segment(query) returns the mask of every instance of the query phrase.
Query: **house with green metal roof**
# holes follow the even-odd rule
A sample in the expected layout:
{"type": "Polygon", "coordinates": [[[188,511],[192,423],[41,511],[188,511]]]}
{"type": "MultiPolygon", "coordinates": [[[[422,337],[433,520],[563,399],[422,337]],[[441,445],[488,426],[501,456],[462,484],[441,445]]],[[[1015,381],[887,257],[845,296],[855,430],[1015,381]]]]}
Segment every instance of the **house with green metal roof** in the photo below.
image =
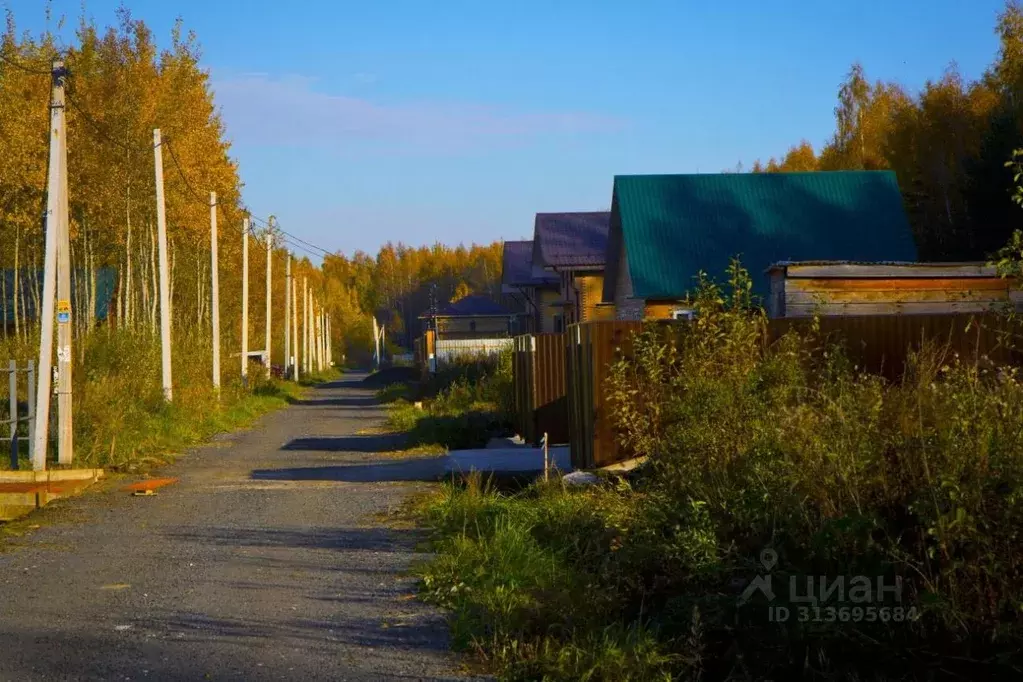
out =
{"type": "Polygon", "coordinates": [[[894,172],[887,171],[840,171],[792,173],[615,176],[603,295],[604,305],[614,305],[616,319],[668,318],[688,314],[677,305],[691,292],[701,271],[721,282],[732,259],[738,257],[754,280],[754,294],[765,300],[770,290],[766,270],[779,261],[916,261],[917,253],[894,172]]]}

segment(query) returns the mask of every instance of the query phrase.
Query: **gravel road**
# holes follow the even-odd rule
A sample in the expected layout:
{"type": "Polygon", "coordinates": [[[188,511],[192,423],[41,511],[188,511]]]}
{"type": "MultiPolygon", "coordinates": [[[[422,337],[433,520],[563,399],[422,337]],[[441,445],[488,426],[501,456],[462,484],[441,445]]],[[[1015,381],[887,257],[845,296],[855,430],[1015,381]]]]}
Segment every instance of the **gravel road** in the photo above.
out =
{"type": "Polygon", "coordinates": [[[112,485],[62,504],[73,519],[41,528],[0,553],[0,680],[459,680],[457,659],[448,651],[447,628],[442,615],[415,601],[413,581],[405,576],[420,537],[413,531],[386,527],[375,516],[400,504],[413,490],[428,484],[395,480],[393,459],[381,463],[375,452],[390,446],[380,437],[356,435],[359,430],[379,424],[384,414],[355,375],[311,391],[305,400],[262,419],[252,430],[228,436],[191,453],[157,475],[181,478],[154,498],[132,497],[112,485]]]}

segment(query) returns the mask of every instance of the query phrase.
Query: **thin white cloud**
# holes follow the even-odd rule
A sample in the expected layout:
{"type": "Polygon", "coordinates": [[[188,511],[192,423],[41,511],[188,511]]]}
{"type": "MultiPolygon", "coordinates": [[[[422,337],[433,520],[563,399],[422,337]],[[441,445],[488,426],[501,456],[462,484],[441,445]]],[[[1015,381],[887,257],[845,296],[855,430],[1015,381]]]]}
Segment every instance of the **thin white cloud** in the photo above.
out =
{"type": "Polygon", "coordinates": [[[315,79],[298,76],[273,78],[260,74],[245,74],[214,82],[213,86],[230,136],[236,143],[261,146],[278,145],[318,148],[330,147],[357,142],[388,146],[400,145],[402,149],[438,149],[474,148],[541,136],[611,132],[621,128],[622,122],[614,118],[582,113],[518,113],[480,105],[421,102],[392,104],[356,97],[326,94],[315,89],[315,79]]]}
{"type": "Polygon", "coordinates": [[[377,80],[377,75],[370,73],[359,72],[361,73],[355,73],[353,77],[355,81],[361,84],[374,84],[377,80]]]}

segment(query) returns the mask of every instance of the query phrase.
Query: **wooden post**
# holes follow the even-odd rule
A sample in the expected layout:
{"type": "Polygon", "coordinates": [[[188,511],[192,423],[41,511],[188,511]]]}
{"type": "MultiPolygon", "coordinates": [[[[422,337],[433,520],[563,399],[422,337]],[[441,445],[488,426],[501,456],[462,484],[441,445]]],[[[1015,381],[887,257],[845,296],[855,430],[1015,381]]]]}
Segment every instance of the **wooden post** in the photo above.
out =
{"type": "Polygon", "coordinates": [[[292,278],[291,284],[292,314],[290,322],[291,326],[295,357],[293,365],[294,371],[294,380],[297,382],[300,378],[300,357],[298,329],[298,309],[296,293],[297,287],[295,278],[292,278]]]}
{"type": "Polygon", "coordinates": [[[60,177],[58,210],[57,259],[57,279],[56,283],[57,305],[57,395],[58,409],[57,418],[58,464],[69,465],[73,462],[72,374],[73,342],[70,231],[68,204],[66,117],[63,82],[66,74],[61,63],[59,67],[55,64],[55,68],[60,71],[54,91],[54,108],[59,119],[60,135],[60,177]]]}
{"type": "Polygon", "coordinates": [[[242,308],[241,331],[241,375],[243,384],[247,387],[248,383],[248,300],[249,278],[248,239],[250,227],[249,218],[244,218],[243,223],[243,238],[242,253],[243,257],[242,272],[242,308]]]}
{"type": "Polygon", "coordinates": [[[291,320],[291,284],[292,280],[291,269],[291,254],[286,252],[286,284],[285,288],[284,347],[284,365],[286,378],[294,378],[293,375],[291,356],[291,340],[290,336],[291,320]]]}
{"type": "Polygon", "coordinates": [[[50,133],[47,190],[47,208],[46,212],[43,293],[37,315],[41,325],[36,413],[38,417],[33,434],[33,469],[37,471],[45,470],[46,462],[51,390],[55,298],[58,242],[62,213],[59,207],[61,199],[63,157],[61,147],[64,141],[63,114],[63,81],[66,73],[61,62],[56,60],[53,65],[50,114],[50,133]]]}
{"type": "Polygon", "coordinates": [[[546,483],[549,479],[549,459],[548,440],[548,436],[547,432],[544,432],[543,439],[544,465],[544,479],[546,483]]]}
{"type": "Polygon", "coordinates": [[[268,379],[271,375],[271,344],[272,340],[271,329],[272,299],[272,256],[274,216],[269,216],[268,221],[267,235],[266,282],[266,302],[265,335],[266,370],[268,379]]]}
{"type": "Polygon", "coordinates": [[[213,382],[214,389],[219,392],[221,385],[220,346],[219,282],[218,248],[217,197],[216,192],[210,192],[211,257],[211,303],[213,382]]]}
{"type": "Polygon", "coordinates": [[[163,176],[161,131],[157,128],[153,132],[157,213],[159,272],[159,293],[160,323],[162,358],[162,381],[165,400],[172,401],[173,394],[172,386],[171,339],[170,302],[165,198],[163,176]]]}
{"type": "Polygon", "coordinates": [[[11,441],[10,459],[11,469],[15,470],[19,469],[17,432],[18,424],[17,381],[17,362],[14,360],[9,360],[9,410],[10,426],[9,430],[11,441]]]}

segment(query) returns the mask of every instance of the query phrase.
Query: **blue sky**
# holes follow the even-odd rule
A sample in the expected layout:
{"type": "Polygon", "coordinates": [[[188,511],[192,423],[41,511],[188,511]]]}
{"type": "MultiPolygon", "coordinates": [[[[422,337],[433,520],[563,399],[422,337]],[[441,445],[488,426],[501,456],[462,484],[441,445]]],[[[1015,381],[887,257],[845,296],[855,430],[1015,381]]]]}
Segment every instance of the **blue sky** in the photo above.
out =
{"type": "MultiPolygon", "coordinates": [[[[914,91],[954,62],[968,79],[980,76],[998,50],[993,27],[1004,0],[733,0],[729,3],[682,0],[519,0],[504,3],[481,0],[272,1],[256,0],[124,0],[165,41],[177,16],[198,34],[245,185],[245,200],[257,215],[276,214],[285,229],[332,251],[374,250],[385,241],[466,243],[530,237],[535,212],[607,209],[613,174],[715,172],[781,153],[804,137],[819,148],[832,132],[837,89],[854,60],[862,61],[871,79],[895,80],[914,91]]],[[[43,0],[0,0],[14,11],[19,27],[36,31],[44,26],[43,0]]],[[[102,24],[111,23],[120,0],[85,0],[86,12],[102,24]]],[[[83,0],[52,0],[53,14],[78,17],[83,0]]]]}

